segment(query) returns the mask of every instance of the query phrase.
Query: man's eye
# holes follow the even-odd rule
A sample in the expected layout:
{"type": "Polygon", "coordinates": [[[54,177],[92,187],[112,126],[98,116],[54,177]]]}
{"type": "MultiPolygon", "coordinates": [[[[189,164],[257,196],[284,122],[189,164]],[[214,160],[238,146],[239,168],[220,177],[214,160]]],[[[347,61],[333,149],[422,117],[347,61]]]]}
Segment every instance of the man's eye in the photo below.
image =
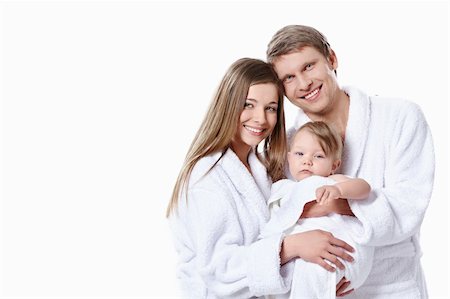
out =
{"type": "Polygon", "coordinates": [[[294,77],[293,75],[289,75],[285,77],[284,82],[284,83],[288,83],[292,81],[294,77]]]}

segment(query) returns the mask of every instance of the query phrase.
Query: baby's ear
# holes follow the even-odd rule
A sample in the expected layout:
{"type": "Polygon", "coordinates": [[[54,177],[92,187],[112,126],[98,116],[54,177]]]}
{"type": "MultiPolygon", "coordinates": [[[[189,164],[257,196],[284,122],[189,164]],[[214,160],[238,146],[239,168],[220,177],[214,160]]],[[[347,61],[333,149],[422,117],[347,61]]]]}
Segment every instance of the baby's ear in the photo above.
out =
{"type": "Polygon", "coordinates": [[[339,158],[337,161],[336,159],[333,163],[332,168],[332,173],[330,174],[334,174],[340,166],[341,165],[341,161],[339,158]]]}

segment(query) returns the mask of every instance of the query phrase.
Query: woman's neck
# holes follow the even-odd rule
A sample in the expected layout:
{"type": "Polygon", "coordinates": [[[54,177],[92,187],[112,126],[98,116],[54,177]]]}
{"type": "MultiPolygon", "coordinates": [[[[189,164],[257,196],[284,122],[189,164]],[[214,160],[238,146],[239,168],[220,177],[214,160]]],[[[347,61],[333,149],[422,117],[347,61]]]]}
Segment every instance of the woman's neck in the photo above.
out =
{"type": "Polygon", "coordinates": [[[249,166],[248,157],[249,156],[251,149],[251,147],[247,145],[239,145],[235,143],[232,142],[230,146],[239,159],[244,165],[248,170],[251,174],[250,164],[249,166]]]}

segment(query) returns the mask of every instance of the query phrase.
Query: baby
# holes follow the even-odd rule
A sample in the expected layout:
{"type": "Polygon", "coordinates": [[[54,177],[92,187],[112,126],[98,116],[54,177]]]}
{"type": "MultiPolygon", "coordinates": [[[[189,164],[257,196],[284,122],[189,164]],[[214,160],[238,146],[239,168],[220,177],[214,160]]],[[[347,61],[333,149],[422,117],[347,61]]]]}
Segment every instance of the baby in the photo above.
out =
{"type": "MultiPolygon", "coordinates": [[[[276,298],[335,298],[336,290],[336,284],[345,276],[347,280],[351,281],[351,288],[356,288],[362,285],[369,274],[373,259],[373,248],[356,243],[353,236],[362,231],[362,224],[354,217],[341,215],[333,213],[323,217],[309,218],[299,218],[305,204],[314,198],[319,205],[328,205],[331,201],[344,199],[361,200],[367,198],[370,192],[370,186],[364,179],[352,178],[339,174],[334,174],[340,165],[343,145],[340,137],[335,130],[322,121],[307,123],[300,127],[291,139],[288,155],[289,171],[294,180],[287,179],[276,182],[272,187],[272,193],[268,203],[271,213],[271,219],[263,230],[262,235],[267,235],[277,231],[283,231],[287,234],[303,232],[318,229],[332,233],[334,237],[338,238],[346,242],[355,249],[353,263],[341,260],[345,267],[344,271],[338,268],[331,272],[326,270],[317,264],[308,262],[302,259],[296,259],[292,284],[290,293],[276,298]]],[[[325,257],[324,262],[331,264],[325,257]]]]}

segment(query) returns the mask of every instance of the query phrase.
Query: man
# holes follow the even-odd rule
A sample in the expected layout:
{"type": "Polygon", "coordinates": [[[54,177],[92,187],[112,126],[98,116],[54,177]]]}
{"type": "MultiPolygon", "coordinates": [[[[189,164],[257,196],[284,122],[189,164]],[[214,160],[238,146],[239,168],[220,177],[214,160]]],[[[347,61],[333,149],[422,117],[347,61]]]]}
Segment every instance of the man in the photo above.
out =
{"type": "MultiPolygon", "coordinates": [[[[337,81],[337,73],[338,61],[326,38],[317,30],[308,26],[292,25],[283,28],[276,33],[268,45],[267,54],[268,62],[272,64],[284,87],[286,97],[295,105],[300,108],[293,128],[288,132],[288,136],[295,130],[308,121],[325,121],[336,128],[344,140],[344,152],[340,172],[348,176],[365,178],[373,189],[368,199],[360,202],[347,200],[352,212],[363,223],[363,231],[359,232],[357,242],[375,247],[374,265],[369,276],[363,285],[349,294],[346,298],[427,298],[427,290],[420,263],[419,229],[431,196],[434,176],[434,152],[431,134],[425,119],[419,107],[414,103],[404,100],[369,96],[354,87],[340,87],[337,81]]],[[[304,212],[303,216],[314,217],[324,215],[315,210],[313,206],[304,212]]],[[[349,291],[338,290],[338,295],[347,295],[349,291]]]]}

